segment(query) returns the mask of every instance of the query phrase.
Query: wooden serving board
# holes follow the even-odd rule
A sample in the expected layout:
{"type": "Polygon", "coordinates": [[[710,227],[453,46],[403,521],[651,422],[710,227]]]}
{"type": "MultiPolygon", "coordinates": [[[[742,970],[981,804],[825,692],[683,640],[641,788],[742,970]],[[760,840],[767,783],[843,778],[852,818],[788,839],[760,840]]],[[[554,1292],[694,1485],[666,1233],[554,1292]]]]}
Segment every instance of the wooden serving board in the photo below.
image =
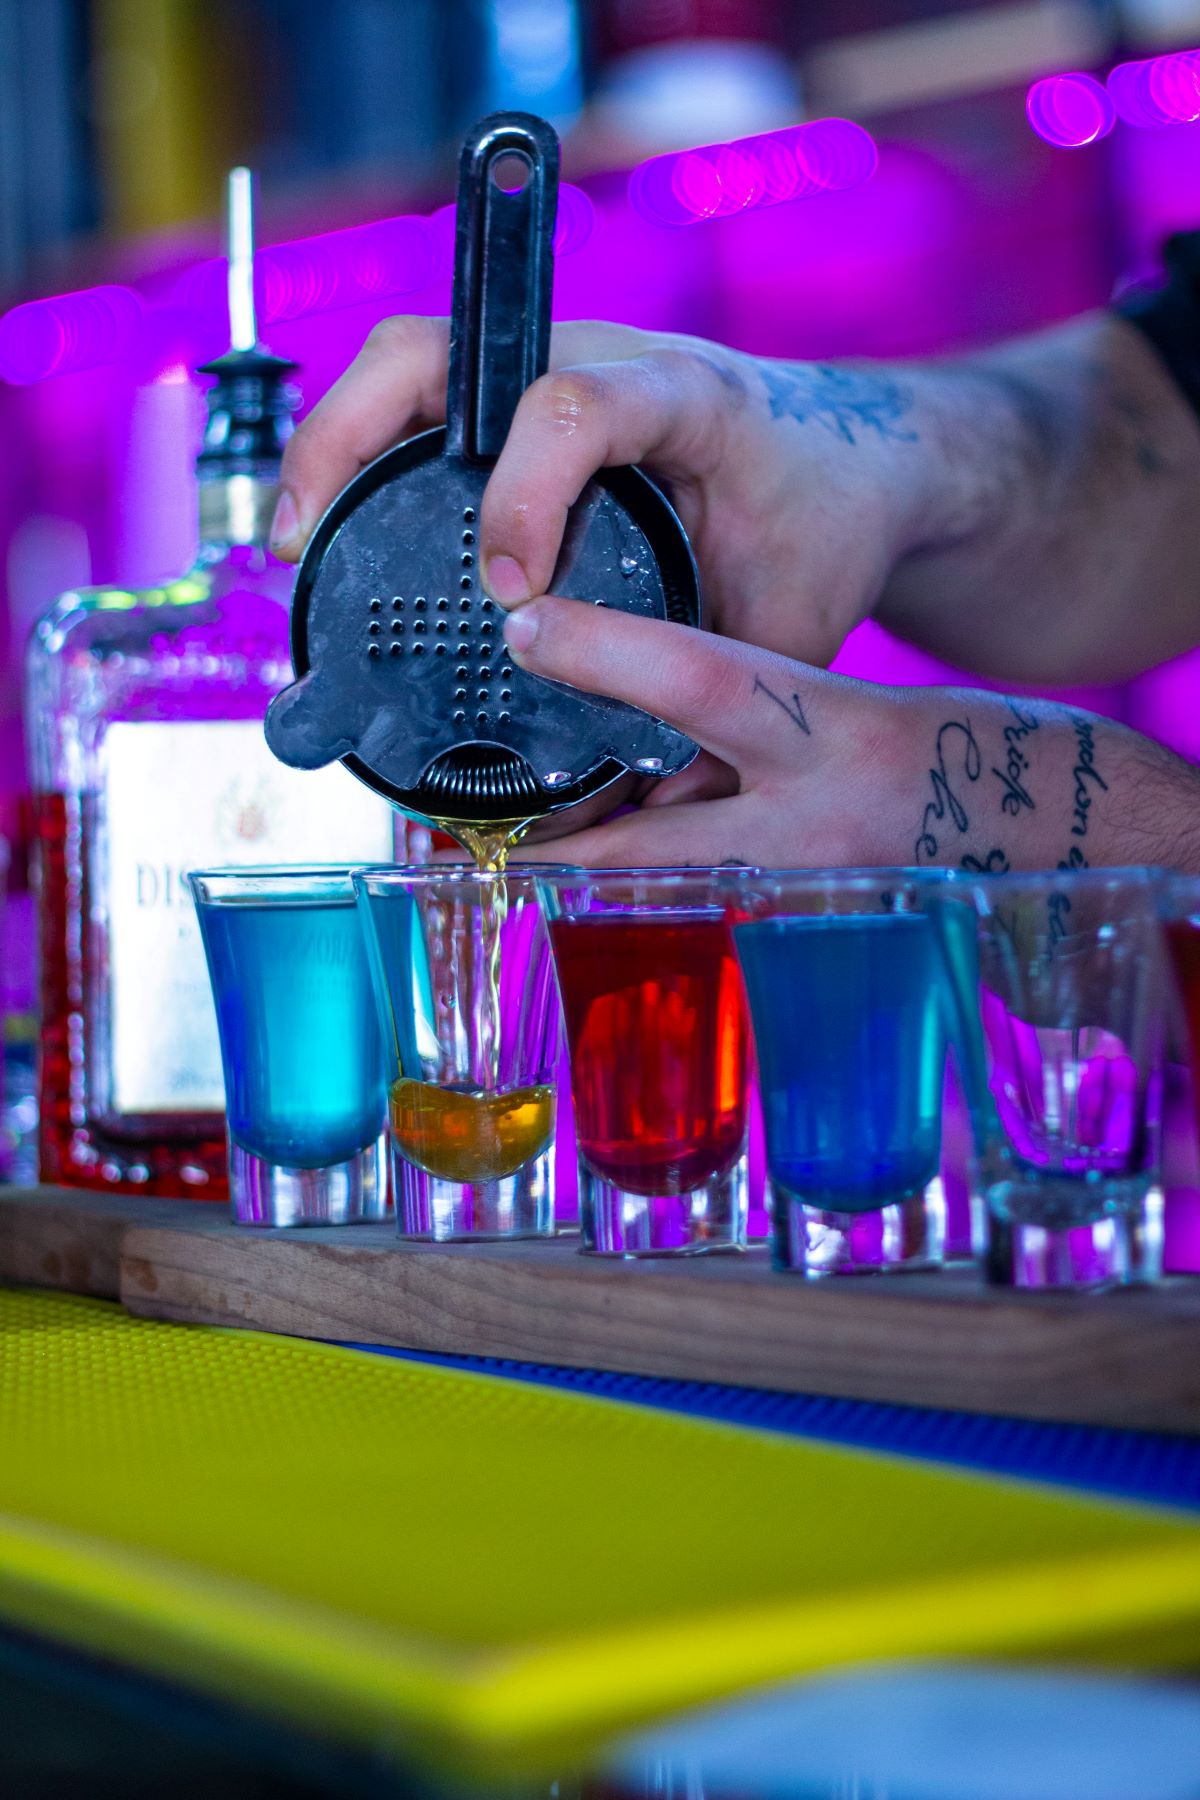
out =
{"type": "Polygon", "coordinates": [[[0,1281],[48,1285],[117,1299],[138,1315],[436,1352],[503,1358],[926,1406],[1200,1435],[1200,1281],[1178,1278],[1157,1289],[1091,1296],[1030,1294],[986,1288],[970,1270],[809,1282],[773,1274],[761,1250],[738,1257],[616,1262],[580,1256],[575,1240],[446,1246],[401,1244],[390,1224],[282,1232],[234,1227],[223,1206],[116,1199],[44,1188],[0,1190],[0,1281]]]}

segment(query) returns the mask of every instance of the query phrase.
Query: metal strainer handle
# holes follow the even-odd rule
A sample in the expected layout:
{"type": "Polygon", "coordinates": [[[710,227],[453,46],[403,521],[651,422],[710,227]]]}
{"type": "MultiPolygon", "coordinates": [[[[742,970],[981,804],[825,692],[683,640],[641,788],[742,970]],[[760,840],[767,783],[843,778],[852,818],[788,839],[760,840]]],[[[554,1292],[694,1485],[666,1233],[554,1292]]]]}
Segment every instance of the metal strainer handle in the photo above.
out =
{"type": "Polygon", "coordinates": [[[553,270],[553,241],[560,155],[557,137],[546,121],[524,112],[492,114],[473,128],[463,144],[460,162],[447,401],[447,450],[473,461],[490,461],[500,454],[521,394],[548,366],[553,270]],[[517,180],[499,184],[506,163],[510,163],[517,180]]]}

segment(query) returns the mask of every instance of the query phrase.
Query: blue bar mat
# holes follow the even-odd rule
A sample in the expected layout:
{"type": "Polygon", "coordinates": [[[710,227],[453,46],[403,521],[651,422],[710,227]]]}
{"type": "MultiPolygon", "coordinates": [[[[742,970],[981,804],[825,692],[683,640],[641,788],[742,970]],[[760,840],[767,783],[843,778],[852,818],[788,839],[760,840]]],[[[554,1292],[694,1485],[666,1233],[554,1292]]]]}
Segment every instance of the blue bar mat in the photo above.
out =
{"type": "Polygon", "coordinates": [[[1128,1430],[1030,1421],[992,1416],[588,1370],[579,1370],[500,1359],[444,1356],[352,1344],[357,1349],[555,1387],[729,1423],[1071,1486],[1079,1489],[1200,1510],[1200,1439],[1128,1430]]]}

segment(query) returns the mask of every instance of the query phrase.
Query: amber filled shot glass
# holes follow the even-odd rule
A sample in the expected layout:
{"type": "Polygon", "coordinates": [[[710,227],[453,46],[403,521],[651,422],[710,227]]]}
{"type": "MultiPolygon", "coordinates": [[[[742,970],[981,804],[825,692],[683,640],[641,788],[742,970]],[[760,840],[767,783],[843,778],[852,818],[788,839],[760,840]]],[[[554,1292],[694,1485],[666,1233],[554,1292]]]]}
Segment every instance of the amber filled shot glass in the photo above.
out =
{"type": "Polygon", "coordinates": [[[388,1110],[393,1182],[398,1228],[403,1237],[438,1240],[548,1236],[554,1233],[555,1070],[560,1047],[560,1013],[546,933],[531,873],[481,873],[473,864],[356,872],[355,884],[389,1070],[388,1110]]]}

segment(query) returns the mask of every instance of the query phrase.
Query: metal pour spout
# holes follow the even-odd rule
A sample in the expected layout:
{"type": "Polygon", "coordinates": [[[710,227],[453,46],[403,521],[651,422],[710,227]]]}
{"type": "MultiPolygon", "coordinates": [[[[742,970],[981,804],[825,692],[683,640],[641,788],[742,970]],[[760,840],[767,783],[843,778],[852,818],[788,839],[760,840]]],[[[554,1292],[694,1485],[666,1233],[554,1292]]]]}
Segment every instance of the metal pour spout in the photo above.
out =
{"type": "Polygon", "coordinates": [[[255,250],[253,176],[249,168],[240,165],[229,172],[226,183],[225,216],[226,282],[231,342],[227,352],[198,371],[217,377],[206,397],[209,414],[197,467],[200,483],[201,540],[207,543],[265,543],[276,500],[279,463],[299,397],[288,379],[296,365],[271,353],[259,342],[254,292],[255,250]]]}
{"type": "Polygon", "coordinates": [[[239,166],[229,171],[226,186],[225,224],[226,228],[227,290],[232,352],[252,351],[258,347],[257,322],[254,295],[254,223],[253,178],[249,167],[239,166]]]}

